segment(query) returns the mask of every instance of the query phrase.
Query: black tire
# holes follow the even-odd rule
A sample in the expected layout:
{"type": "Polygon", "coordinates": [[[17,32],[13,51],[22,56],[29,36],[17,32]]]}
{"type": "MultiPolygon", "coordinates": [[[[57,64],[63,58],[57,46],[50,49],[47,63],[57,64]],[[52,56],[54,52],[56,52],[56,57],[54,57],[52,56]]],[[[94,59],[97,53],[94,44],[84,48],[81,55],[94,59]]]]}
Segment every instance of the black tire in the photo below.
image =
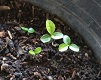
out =
{"type": "Polygon", "coordinates": [[[101,64],[101,0],[25,0],[33,4],[34,5],[38,6],[50,12],[51,13],[55,14],[65,22],[70,25],[72,29],[76,30],[84,39],[87,43],[92,49],[93,50],[96,57],[101,64]]]}

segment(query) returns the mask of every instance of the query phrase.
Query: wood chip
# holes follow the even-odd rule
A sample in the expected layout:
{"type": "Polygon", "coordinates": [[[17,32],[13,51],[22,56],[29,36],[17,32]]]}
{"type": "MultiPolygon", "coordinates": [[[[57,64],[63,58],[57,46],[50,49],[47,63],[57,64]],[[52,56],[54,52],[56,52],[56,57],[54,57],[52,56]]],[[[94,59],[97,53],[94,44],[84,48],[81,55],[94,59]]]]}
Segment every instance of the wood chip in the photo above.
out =
{"type": "Polygon", "coordinates": [[[10,10],[10,7],[8,6],[0,6],[0,10],[10,10]]]}
{"type": "Polygon", "coordinates": [[[59,44],[52,42],[52,46],[56,47],[60,45],[59,44]]]}
{"type": "Polygon", "coordinates": [[[72,78],[75,78],[76,72],[77,71],[73,71],[72,76],[72,78]]]}
{"type": "Polygon", "coordinates": [[[38,44],[38,42],[36,40],[32,39],[32,41],[34,44],[38,44]]]}
{"type": "Polygon", "coordinates": [[[10,80],[14,80],[15,76],[13,75],[10,79],[10,80]]]}
{"type": "Polygon", "coordinates": [[[0,37],[4,37],[5,35],[5,31],[1,31],[0,33],[0,37]]]}

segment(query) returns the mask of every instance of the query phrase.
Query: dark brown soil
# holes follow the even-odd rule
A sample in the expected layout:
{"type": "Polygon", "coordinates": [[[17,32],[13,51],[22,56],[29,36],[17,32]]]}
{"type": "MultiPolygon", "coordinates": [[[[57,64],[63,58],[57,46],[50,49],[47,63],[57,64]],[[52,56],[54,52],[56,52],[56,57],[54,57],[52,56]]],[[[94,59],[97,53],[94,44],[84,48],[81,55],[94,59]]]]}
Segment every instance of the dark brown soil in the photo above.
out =
{"type": "Polygon", "coordinates": [[[0,32],[3,32],[3,35],[1,35],[0,42],[0,68],[1,66],[0,73],[0,80],[101,80],[101,76],[100,72],[101,69],[96,59],[94,58],[93,53],[79,35],[75,32],[67,25],[62,21],[55,15],[50,14],[47,12],[28,3],[21,0],[0,0],[0,5],[4,6],[8,6],[12,9],[4,11],[0,11],[0,32]],[[40,37],[45,33],[47,33],[45,26],[46,19],[50,19],[51,20],[55,23],[57,28],[56,30],[61,32],[70,36],[72,40],[72,42],[80,46],[80,52],[76,53],[70,50],[69,50],[66,52],[60,53],[58,50],[58,44],[61,43],[61,40],[54,41],[52,45],[52,43],[47,43],[45,44],[40,41],[40,37]],[[43,50],[42,51],[41,53],[33,57],[33,56],[28,53],[28,52],[30,49],[34,49],[40,46],[41,46],[43,50]],[[33,27],[34,28],[36,32],[34,34],[30,34],[30,35],[25,32],[21,30],[21,26],[29,27],[33,27]],[[7,33],[10,32],[12,36],[11,36],[7,33]]]}

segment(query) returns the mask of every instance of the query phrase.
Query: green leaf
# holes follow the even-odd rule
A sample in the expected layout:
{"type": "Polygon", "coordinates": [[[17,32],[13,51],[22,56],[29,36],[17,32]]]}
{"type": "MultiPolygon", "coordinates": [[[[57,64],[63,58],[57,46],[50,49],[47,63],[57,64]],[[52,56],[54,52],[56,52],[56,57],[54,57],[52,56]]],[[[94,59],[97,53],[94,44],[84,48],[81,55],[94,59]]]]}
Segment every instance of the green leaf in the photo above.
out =
{"type": "Polygon", "coordinates": [[[47,31],[51,34],[53,34],[55,30],[55,25],[52,21],[47,19],[46,22],[46,27],[47,31]]]}
{"type": "Polygon", "coordinates": [[[38,47],[34,50],[35,54],[39,54],[42,50],[42,48],[40,47],[38,47]]]}
{"type": "Polygon", "coordinates": [[[75,44],[71,44],[69,47],[72,51],[79,52],[79,47],[75,44]]]}
{"type": "Polygon", "coordinates": [[[32,28],[29,28],[28,31],[28,33],[34,33],[36,31],[32,28]]]}
{"type": "Polygon", "coordinates": [[[54,39],[59,39],[63,38],[63,34],[60,32],[55,32],[50,36],[54,39]]]}
{"type": "Polygon", "coordinates": [[[59,49],[60,52],[66,51],[68,49],[68,45],[64,43],[63,43],[61,44],[60,44],[58,49],[59,49]]]}
{"type": "Polygon", "coordinates": [[[66,35],[64,35],[63,38],[63,42],[68,45],[70,45],[71,41],[70,37],[66,35]]]}
{"type": "Polygon", "coordinates": [[[41,37],[41,41],[44,43],[46,43],[50,41],[51,40],[51,36],[49,34],[45,34],[41,37]]]}
{"type": "Polygon", "coordinates": [[[24,27],[22,27],[20,28],[24,31],[28,31],[28,28],[24,27]]]}
{"type": "Polygon", "coordinates": [[[35,55],[35,52],[33,50],[29,50],[29,52],[31,55],[35,55]]]}

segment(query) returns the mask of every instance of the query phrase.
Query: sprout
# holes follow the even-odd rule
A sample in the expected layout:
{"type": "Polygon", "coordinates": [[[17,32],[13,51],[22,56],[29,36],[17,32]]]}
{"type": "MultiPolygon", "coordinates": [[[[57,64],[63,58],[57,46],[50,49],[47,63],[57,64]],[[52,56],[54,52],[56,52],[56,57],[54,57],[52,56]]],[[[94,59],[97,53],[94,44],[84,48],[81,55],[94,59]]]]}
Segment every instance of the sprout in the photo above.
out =
{"type": "Polygon", "coordinates": [[[58,49],[59,49],[60,52],[66,51],[68,48],[72,50],[72,51],[79,52],[79,47],[75,44],[71,44],[71,40],[69,36],[65,35],[64,34],[63,41],[65,43],[60,44],[58,49]]]}
{"type": "Polygon", "coordinates": [[[31,55],[35,55],[39,54],[42,50],[42,48],[41,47],[37,47],[37,48],[33,50],[29,50],[29,52],[31,55]]]}
{"type": "Polygon", "coordinates": [[[36,31],[32,28],[21,27],[22,30],[29,33],[34,33],[36,31]]]}
{"type": "Polygon", "coordinates": [[[52,40],[50,39],[55,39],[55,40],[63,38],[63,34],[60,32],[55,32],[55,28],[56,28],[54,23],[50,20],[47,19],[46,22],[46,28],[49,34],[44,34],[41,38],[40,40],[44,43],[46,43],[50,41],[52,40]]]}

